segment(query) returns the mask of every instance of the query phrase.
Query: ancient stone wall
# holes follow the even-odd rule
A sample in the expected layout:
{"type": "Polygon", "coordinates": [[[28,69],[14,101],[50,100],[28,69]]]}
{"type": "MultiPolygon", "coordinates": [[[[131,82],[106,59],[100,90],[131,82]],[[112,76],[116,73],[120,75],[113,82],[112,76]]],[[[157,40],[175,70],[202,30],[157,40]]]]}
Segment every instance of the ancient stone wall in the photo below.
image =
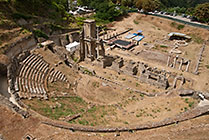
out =
{"type": "Polygon", "coordinates": [[[209,106],[208,105],[201,107],[197,107],[193,109],[180,114],[176,116],[171,118],[167,118],[164,120],[157,122],[151,122],[144,124],[132,126],[124,127],[90,127],[86,126],[74,125],[64,122],[52,120],[49,119],[42,122],[44,124],[59,128],[66,129],[74,131],[91,132],[100,132],[104,133],[117,132],[130,132],[140,130],[145,130],[150,129],[157,128],[170,125],[172,124],[176,124],[180,122],[192,119],[209,112],[209,106]]]}
{"type": "Polygon", "coordinates": [[[29,51],[25,51],[21,53],[20,54],[13,57],[12,56],[11,62],[7,67],[7,71],[8,87],[8,92],[10,93],[11,97],[17,98],[15,97],[17,97],[16,93],[15,86],[17,86],[16,77],[18,73],[20,67],[20,63],[28,56],[30,55],[30,52],[29,51]]]}
{"type": "Polygon", "coordinates": [[[5,53],[9,58],[13,58],[11,57],[15,56],[20,53],[26,50],[31,50],[36,47],[36,41],[33,35],[28,35],[30,36],[27,36],[18,40],[15,42],[4,47],[7,48],[5,52],[5,53]]]}
{"type": "Polygon", "coordinates": [[[131,60],[127,62],[124,69],[123,70],[124,73],[130,75],[136,75],[138,71],[138,64],[135,62],[131,60]]]}
{"type": "Polygon", "coordinates": [[[111,69],[112,67],[112,69],[117,71],[118,73],[120,71],[120,67],[121,69],[124,65],[124,61],[123,58],[119,57],[117,57],[112,63],[111,69]]]}
{"type": "Polygon", "coordinates": [[[71,32],[63,34],[59,35],[61,34],[57,35],[53,35],[49,37],[49,41],[50,40],[54,41],[55,44],[59,46],[64,46],[75,41],[79,42],[79,32],[78,32],[74,31],[76,32],[71,32]]]}

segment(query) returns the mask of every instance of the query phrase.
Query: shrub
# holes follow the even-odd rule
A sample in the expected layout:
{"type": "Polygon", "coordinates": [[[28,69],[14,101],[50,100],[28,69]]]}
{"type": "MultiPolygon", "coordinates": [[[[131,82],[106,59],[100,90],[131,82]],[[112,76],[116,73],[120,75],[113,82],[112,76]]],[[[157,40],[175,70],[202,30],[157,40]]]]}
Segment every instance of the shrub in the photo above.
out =
{"type": "Polygon", "coordinates": [[[33,32],[36,37],[42,37],[46,39],[50,38],[45,34],[45,33],[40,30],[36,29],[38,30],[34,30],[33,32]]]}
{"type": "Polygon", "coordinates": [[[162,48],[168,48],[168,46],[162,45],[159,46],[162,48]]]}
{"type": "Polygon", "coordinates": [[[13,14],[12,13],[12,17],[15,19],[19,19],[23,18],[23,19],[27,20],[32,18],[32,16],[21,13],[17,12],[13,14]]]}
{"type": "Polygon", "coordinates": [[[206,68],[209,69],[209,65],[205,65],[206,68]]]}
{"type": "Polygon", "coordinates": [[[177,26],[177,29],[180,30],[184,28],[185,26],[181,24],[177,26]]]}
{"type": "Polygon", "coordinates": [[[86,125],[90,124],[89,123],[87,120],[78,120],[79,124],[86,125]]]}
{"type": "Polygon", "coordinates": [[[171,25],[171,27],[176,27],[177,23],[175,22],[173,22],[169,25],[171,25]]]}
{"type": "Polygon", "coordinates": [[[135,20],[133,21],[135,24],[139,24],[139,22],[135,20]]]}

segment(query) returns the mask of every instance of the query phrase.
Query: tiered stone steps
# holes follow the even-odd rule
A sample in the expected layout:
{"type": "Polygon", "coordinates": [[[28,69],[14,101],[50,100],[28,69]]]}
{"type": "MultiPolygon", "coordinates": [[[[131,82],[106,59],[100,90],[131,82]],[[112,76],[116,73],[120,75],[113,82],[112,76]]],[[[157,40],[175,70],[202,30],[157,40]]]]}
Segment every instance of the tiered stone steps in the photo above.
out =
{"type": "Polygon", "coordinates": [[[47,89],[46,78],[49,71],[49,64],[44,61],[41,55],[31,54],[23,61],[20,69],[19,74],[17,78],[18,87],[19,91],[19,97],[22,98],[28,98],[39,97],[43,98],[47,96],[47,89]]]}
{"type": "Polygon", "coordinates": [[[68,82],[67,78],[66,77],[63,73],[59,71],[54,69],[55,68],[52,68],[49,73],[48,80],[48,81],[52,83],[53,82],[59,81],[62,82],[68,82]]]}
{"type": "Polygon", "coordinates": [[[48,89],[47,86],[47,82],[54,82],[58,81],[63,82],[68,82],[67,78],[66,77],[63,73],[59,71],[54,69],[55,68],[50,68],[50,65],[45,61],[44,61],[42,56],[34,54],[30,54],[21,64],[20,68],[18,72],[18,76],[16,78],[16,82],[17,84],[15,85],[16,91],[19,91],[18,94],[21,99],[30,99],[36,97],[43,98],[47,98],[47,93],[48,89]]]}

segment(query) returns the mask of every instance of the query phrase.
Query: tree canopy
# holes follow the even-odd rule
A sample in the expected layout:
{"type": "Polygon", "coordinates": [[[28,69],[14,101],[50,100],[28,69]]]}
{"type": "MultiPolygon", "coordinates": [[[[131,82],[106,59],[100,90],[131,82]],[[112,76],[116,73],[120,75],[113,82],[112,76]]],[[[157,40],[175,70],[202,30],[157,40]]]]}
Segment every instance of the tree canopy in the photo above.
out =
{"type": "Polygon", "coordinates": [[[209,21],[209,3],[206,3],[202,4],[197,5],[196,9],[195,7],[194,15],[196,16],[199,21],[208,23],[209,21]]]}
{"type": "Polygon", "coordinates": [[[160,3],[161,4],[159,0],[136,0],[136,7],[139,7],[137,8],[142,9],[147,12],[156,10],[160,7],[160,3]]]}

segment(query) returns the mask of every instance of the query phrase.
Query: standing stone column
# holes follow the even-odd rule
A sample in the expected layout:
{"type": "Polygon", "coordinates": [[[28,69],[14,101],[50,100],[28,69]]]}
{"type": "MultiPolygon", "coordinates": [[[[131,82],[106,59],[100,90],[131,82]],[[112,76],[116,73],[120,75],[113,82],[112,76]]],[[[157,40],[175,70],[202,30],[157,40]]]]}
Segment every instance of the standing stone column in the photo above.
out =
{"type": "Polygon", "coordinates": [[[85,47],[85,58],[87,58],[88,54],[88,46],[85,42],[84,49],[85,47]]]}
{"type": "Polygon", "coordinates": [[[183,59],[181,59],[179,67],[179,70],[181,70],[183,62],[183,59]]]}
{"type": "Polygon", "coordinates": [[[173,68],[175,68],[176,64],[176,62],[177,58],[175,56],[173,64],[173,68]]]}
{"type": "Polygon", "coordinates": [[[177,78],[177,76],[174,80],[173,84],[173,88],[176,88],[177,78]]]}
{"type": "Polygon", "coordinates": [[[167,65],[169,68],[170,58],[172,57],[168,56],[167,65]]]}
{"type": "Polygon", "coordinates": [[[97,49],[96,47],[97,51],[97,60],[99,57],[99,46],[101,45],[97,44],[97,49]]]}
{"type": "Polygon", "coordinates": [[[186,71],[187,72],[188,72],[190,64],[190,62],[191,64],[190,59],[187,64],[186,71]]]}

